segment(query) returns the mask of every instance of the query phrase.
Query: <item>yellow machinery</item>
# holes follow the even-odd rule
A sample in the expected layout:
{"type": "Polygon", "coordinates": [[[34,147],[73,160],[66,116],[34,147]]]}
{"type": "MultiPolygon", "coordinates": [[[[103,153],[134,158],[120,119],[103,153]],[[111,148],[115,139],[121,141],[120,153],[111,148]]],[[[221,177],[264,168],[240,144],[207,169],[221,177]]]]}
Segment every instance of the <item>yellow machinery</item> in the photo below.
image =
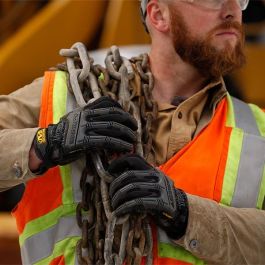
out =
{"type": "MultiPolygon", "coordinates": [[[[115,45],[144,44],[149,43],[149,37],[145,32],[140,19],[138,0],[52,0],[16,33],[3,44],[0,47],[0,94],[6,94],[30,82],[35,78],[42,75],[45,70],[55,65],[63,60],[58,54],[59,49],[70,47],[74,42],[81,41],[86,43],[88,47],[105,48],[115,45]]],[[[246,100],[260,105],[265,108],[265,95],[264,91],[265,77],[265,46],[261,44],[247,44],[246,50],[247,58],[247,63],[245,67],[237,72],[233,75],[246,100]]],[[[258,31],[264,31],[264,23],[258,25],[258,31]]]]}
{"type": "Polygon", "coordinates": [[[0,94],[6,94],[11,92],[30,82],[35,78],[41,76],[45,70],[64,60],[57,54],[61,48],[69,48],[74,42],[81,41],[89,45],[94,42],[94,46],[99,48],[104,47],[108,47],[112,44],[122,45],[131,44],[148,43],[149,39],[142,26],[139,17],[139,1],[135,0],[73,0],[53,0],[48,4],[0,47],[0,94]],[[98,32],[103,32],[100,36],[98,32]]]}
{"type": "Polygon", "coordinates": [[[105,16],[104,23],[99,45],[100,48],[107,48],[113,45],[120,45],[141,44],[150,42],[149,35],[145,31],[141,21],[140,16],[139,1],[135,0],[113,0],[109,2],[107,11],[105,16]]]}
{"type": "Polygon", "coordinates": [[[100,26],[101,21],[104,17],[105,12],[108,2],[101,0],[78,1],[70,0],[56,0],[50,2],[29,21],[17,32],[6,41],[0,48],[0,94],[6,94],[30,82],[35,78],[42,75],[44,71],[63,60],[58,53],[60,48],[69,48],[75,41],[89,42],[93,39],[100,26]]]}

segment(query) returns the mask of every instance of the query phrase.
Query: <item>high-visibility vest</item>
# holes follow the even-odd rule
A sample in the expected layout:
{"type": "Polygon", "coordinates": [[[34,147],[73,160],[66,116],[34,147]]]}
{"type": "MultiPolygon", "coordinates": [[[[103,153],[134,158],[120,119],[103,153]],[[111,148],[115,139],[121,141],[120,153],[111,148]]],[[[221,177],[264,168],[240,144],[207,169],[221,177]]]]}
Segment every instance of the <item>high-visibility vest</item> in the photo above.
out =
{"type": "MultiPolygon", "coordinates": [[[[261,109],[254,105],[244,103],[228,95],[219,103],[212,120],[194,139],[163,165],[159,168],[174,181],[176,187],[183,189],[187,193],[210,199],[227,206],[261,209],[264,202],[265,192],[265,172],[264,168],[265,146],[265,115],[261,109]]],[[[76,244],[82,234],[76,222],[76,206],[81,200],[81,192],[79,184],[81,173],[85,163],[79,160],[68,165],[51,168],[42,176],[37,177],[27,183],[26,189],[21,200],[12,214],[16,217],[23,264],[78,264],[75,249],[76,244]]],[[[72,94],[67,91],[67,73],[60,71],[54,72],[45,72],[39,126],[44,127],[51,123],[57,123],[62,116],[77,106],[72,94]]],[[[154,264],[203,264],[203,262],[184,249],[173,243],[161,229],[157,228],[153,231],[154,245],[154,264]]]]}

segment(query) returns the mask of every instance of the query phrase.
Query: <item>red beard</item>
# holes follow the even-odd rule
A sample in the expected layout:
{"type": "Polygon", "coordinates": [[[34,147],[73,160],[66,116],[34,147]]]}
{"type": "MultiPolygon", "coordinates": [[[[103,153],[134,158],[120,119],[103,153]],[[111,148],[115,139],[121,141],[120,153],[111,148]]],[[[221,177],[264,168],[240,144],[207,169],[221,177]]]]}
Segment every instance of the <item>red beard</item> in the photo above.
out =
{"type": "Polygon", "coordinates": [[[245,62],[245,55],[243,49],[245,36],[244,35],[243,27],[238,22],[228,21],[216,27],[208,33],[205,39],[197,39],[190,37],[186,24],[180,14],[175,9],[173,5],[170,8],[171,26],[172,40],[176,51],[181,58],[195,67],[200,73],[204,77],[213,79],[217,79],[242,66],[245,62]],[[210,42],[213,35],[218,30],[222,30],[225,29],[234,29],[238,32],[240,37],[234,49],[229,43],[226,48],[222,50],[217,50],[210,42]]]}

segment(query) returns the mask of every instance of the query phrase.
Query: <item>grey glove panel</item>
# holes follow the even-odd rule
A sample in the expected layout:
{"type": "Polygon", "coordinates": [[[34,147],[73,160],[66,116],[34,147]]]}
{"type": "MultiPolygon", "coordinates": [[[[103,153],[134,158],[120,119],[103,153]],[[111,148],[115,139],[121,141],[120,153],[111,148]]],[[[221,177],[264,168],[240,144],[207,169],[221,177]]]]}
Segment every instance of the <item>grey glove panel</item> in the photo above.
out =
{"type": "Polygon", "coordinates": [[[135,213],[143,213],[145,212],[154,213],[158,212],[162,208],[158,200],[154,198],[138,198],[133,200],[127,201],[115,209],[115,214],[118,216],[124,215],[125,214],[134,212],[135,213]]]}
{"type": "Polygon", "coordinates": [[[132,130],[136,130],[137,128],[137,121],[128,113],[123,110],[123,109],[115,107],[111,107],[109,108],[105,108],[97,109],[93,110],[89,109],[83,111],[81,119],[82,119],[88,122],[93,122],[93,121],[97,122],[102,121],[110,121],[117,122],[121,124],[123,124],[127,127],[131,128],[132,130]]]}
{"type": "Polygon", "coordinates": [[[118,190],[116,192],[112,198],[112,207],[115,208],[119,207],[120,205],[126,201],[132,200],[138,198],[149,198],[147,197],[154,198],[159,198],[161,194],[159,186],[155,184],[143,183],[139,183],[135,182],[131,184],[129,184],[118,190]]]}
{"type": "Polygon", "coordinates": [[[75,148],[82,151],[100,149],[105,149],[118,152],[128,152],[132,150],[133,150],[133,144],[127,142],[116,138],[105,136],[85,136],[76,143],[75,148]]]}
{"type": "Polygon", "coordinates": [[[136,140],[136,136],[135,132],[128,127],[116,122],[108,121],[104,121],[100,122],[89,122],[80,127],[79,132],[77,138],[80,134],[91,135],[99,135],[110,136],[128,141],[129,142],[135,142],[136,140]]]}
{"type": "Polygon", "coordinates": [[[136,170],[127,171],[118,177],[111,183],[109,192],[111,197],[113,197],[113,196],[116,191],[129,184],[137,182],[150,183],[157,183],[158,181],[158,176],[156,176],[156,172],[154,169],[154,174],[148,171],[136,170]]]}

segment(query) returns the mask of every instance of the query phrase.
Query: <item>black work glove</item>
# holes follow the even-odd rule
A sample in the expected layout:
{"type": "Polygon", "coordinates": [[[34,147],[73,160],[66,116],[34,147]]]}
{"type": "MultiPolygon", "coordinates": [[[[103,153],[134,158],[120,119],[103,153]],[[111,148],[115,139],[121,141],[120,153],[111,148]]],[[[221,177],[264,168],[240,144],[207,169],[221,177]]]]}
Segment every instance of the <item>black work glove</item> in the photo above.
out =
{"type": "Polygon", "coordinates": [[[108,97],[102,97],[98,99],[82,108],[78,108],[67,114],[61,118],[58,124],[51,124],[46,128],[38,130],[33,142],[36,154],[43,162],[37,174],[41,174],[51,167],[57,165],[63,165],[73,161],[80,157],[84,153],[93,149],[106,149],[115,152],[127,152],[133,150],[133,144],[136,140],[136,133],[137,125],[136,121],[129,113],[125,112],[117,102],[108,97]]]}
{"type": "Polygon", "coordinates": [[[173,239],[178,239],[184,235],[186,230],[188,219],[188,204],[186,194],[181,190],[175,188],[171,179],[170,179],[160,171],[147,163],[144,159],[137,155],[133,154],[128,154],[112,162],[108,168],[109,173],[116,177],[110,186],[111,204],[117,216],[120,216],[129,213],[146,213],[151,215],[154,217],[154,221],[173,239]]]}

